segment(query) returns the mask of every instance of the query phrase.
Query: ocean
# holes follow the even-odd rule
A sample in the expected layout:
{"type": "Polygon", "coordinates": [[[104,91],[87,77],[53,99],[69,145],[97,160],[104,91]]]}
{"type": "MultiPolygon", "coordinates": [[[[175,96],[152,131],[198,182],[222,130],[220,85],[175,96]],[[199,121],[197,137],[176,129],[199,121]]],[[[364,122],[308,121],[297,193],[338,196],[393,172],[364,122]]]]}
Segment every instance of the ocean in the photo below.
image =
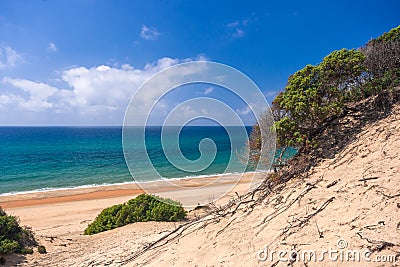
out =
{"type": "MultiPolygon", "coordinates": [[[[168,146],[169,141],[167,132],[167,137],[161,145],[161,127],[146,127],[146,142],[147,154],[139,149],[135,150],[136,141],[129,142],[129,156],[135,160],[130,165],[133,176],[129,171],[124,155],[122,144],[122,127],[0,127],[0,195],[37,191],[53,190],[71,188],[138,182],[146,182],[164,178],[168,179],[219,174],[227,172],[231,173],[252,170],[243,165],[238,156],[245,146],[247,136],[241,135],[234,129],[229,136],[224,127],[214,126],[188,126],[183,128],[179,136],[179,145],[181,153],[188,159],[192,161],[189,166],[195,169],[198,163],[200,171],[184,171],[169,162],[179,155],[173,155],[168,158],[164,155],[162,146],[168,146]],[[205,137],[213,140],[217,151],[210,165],[203,169],[204,162],[195,160],[200,157],[199,144],[205,137]],[[159,173],[159,177],[154,176],[154,169],[159,173]],[[151,159],[151,167],[148,163],[147,157],[151,159]]],[[[246,127],[246,134],[250,133],[252,127],[246,127]]]]}

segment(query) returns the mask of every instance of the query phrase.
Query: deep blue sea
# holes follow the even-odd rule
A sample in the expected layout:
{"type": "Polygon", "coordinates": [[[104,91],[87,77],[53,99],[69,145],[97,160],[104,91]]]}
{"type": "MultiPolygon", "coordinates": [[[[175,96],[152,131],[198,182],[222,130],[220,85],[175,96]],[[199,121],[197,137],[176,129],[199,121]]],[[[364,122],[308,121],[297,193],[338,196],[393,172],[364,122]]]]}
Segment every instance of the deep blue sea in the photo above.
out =
{"type": "MultiPolygon", "coordinates": [[[[68,188],[125,183],[134,181],[125,161],[122,144],[122,127],[0,127],[0,194],[68,188]]],[[[172,165],[163,153],[161,142],[161,127],[147,127],[145,135],[147,154],[140,150],[135,150],[135,139],[130,143],[129,156],[135,159],[131,166],[134,179],[140,182],[150,181],[161,178],[155,176],[148,163],[147,157],[151,159],[151,164],[163,178],[177,178],[203,175],[220,174],[225,172],[230,161],[229,172],[243,171],[244,166],[239,160],[236,152],[240,151],[244,148],[246,140],[242,135],[228,135],[224,127],[212,126],[189,126],[183,128],[179,136],[179,147],[182,154],[189,160],[195,160],[200,157],[199,144],[205,137],[214,141],[217,151],[211,165],[199,172],[184,171],[172,165]]],[[[196,164],[200,165],[204,163],[195,161],[189,164],[192,168],[196,164]]],[[[247,127],[245,132],[250,133],[251,128],[247,127]]],[[[174,155],[169,159],[173,159],[174,155]]]]}

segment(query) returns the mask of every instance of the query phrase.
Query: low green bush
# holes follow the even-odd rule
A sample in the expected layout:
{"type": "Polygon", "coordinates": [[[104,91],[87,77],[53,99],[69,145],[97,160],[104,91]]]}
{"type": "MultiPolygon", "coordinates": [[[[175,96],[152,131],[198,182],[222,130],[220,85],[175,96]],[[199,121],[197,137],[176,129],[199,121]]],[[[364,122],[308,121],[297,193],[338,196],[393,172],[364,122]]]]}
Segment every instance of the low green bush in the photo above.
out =
{"type": "Polygon", "coordinates": [[[115,205],[111,207],[104,209],[88,227],[84,231],[84,235],[90,235],[120,227],[135,222],[158,221],[176,221],[184,219],[186,216],[186,212],[180,203],[170,199],[166,199],[146,194],[142,194],[133,199],[129,200],[127,203],[115,205]]]}
{"type": "Polygon", "coordinates": [[[34,252],[32,248],[22,248],[21,250],[21,254],[33,254],[33,252],[34,252]]]}
{"type": "Polygon", "coordinates": [[[0,207],[0,255],[10,254],[14,253],[31,254],[33,253],[33,250],[29,247],[37,244],[33,236],[32,232],[28,229],[24,228],[20,226],[17,218],[13,216],[7,215],[5,211],[0,207]]]}
{"type": "Polygon", "coordinates": [[[41,245],[39,247],[38,245],[38,249],[37,247],[39,253],[42,254],[46,254],[47,252],[45,246],[41,245]]]}

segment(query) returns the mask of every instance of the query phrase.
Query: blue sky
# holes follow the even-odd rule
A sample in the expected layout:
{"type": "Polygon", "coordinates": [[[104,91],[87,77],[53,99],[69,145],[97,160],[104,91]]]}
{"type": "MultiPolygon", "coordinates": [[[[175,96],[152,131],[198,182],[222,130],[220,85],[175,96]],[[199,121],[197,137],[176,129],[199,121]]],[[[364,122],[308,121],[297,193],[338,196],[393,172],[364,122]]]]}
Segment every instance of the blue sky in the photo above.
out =
{"type": "MultiPolygon", "coordinates": [[[[369,40],[400,24],[400,4],[399,0],[377,1],[113,1],[87,0],[51,1],[36,1],[0,0],[0,125],[121,125],[126,107],[131,96],[146,79],[161,69],[182,62],[199,59],[220,62],[238,69],[250,77],[260,88],[269,101],[285,86],[288,76],[308,64],[316,64],[326,55],[335,49],[359,47],[369,40]]],[[[239,111],[245,108],[242,103],[220,90],[202,86],[180,91],[162,100],[167,111],[176,103],[191,96],[195,97],[201,92],[209,97],[224,99],[235,109],[239,111]]],[[[251,116],[245,122],[251,125],[251,116]]]]}

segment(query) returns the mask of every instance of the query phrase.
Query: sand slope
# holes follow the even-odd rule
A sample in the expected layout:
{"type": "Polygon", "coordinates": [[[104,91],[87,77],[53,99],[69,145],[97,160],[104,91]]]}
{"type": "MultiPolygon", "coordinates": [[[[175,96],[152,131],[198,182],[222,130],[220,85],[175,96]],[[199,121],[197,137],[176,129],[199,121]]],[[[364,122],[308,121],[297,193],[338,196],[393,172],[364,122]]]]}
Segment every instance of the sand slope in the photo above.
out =
{"type": "MultiPolygon", "coordinates": [[[[305,175],[292,180],[276,194],[271,194],[261,203],[251,208],[252,202],[243,203],[235,213],[222,217],[215,214],[204,217],[198,222],[186,224],[185,228],[179,228],[182,223],[138,223],[92,236],[81,236],[82,231],[85,227],[103,207],[126,201],[130,196],[107,199],[37,206],[10,209],[11,213],[20,216],[23,224],[32,226],[40,242],[45,245],[49,253],[45,255],[36,254],[25,257],[12,257],[7,263],[12,266],[215,266],[397,266],[395,262],[377,262],[379,256],[381,260],[394,261],[381,256],[400,256],[400,107],[396,107],[390,116],[367,126],[360,132],[355,140],[334,158],[325,160],[312,169],[305,175]],[[277,251],[289,252],[280,256],[284,259],[289,259],[288,253],[295,248],[301,257],[304,252],[313,250],[318,260],[324,250],[338,250],[330,256],[335,260],[330,260],[328,255],[324,253],[324,262],[284,261],[279,261],[277,251]],[[358,251],[361,257],[366,248],[375,251],[370,255],[366,255],[372,262],[354,262],[344,253],[358,251]],[[141,253],[150,244],[178,228],[183,231],[179,231],[158,243],[151,249],[141,253]],[[269,250],[268,255],[264,254],[266,245],[269,250]],[[276,251],[271,257],[271,250],[276,251]]],[[[192,218],[201,216],[201,212],[197,214],[191,214],[192,218]]],[[[194,194],[185,194],[185,198],[194,194]]],[[[217,206],[223,203],[222,199],[217,206]]]]}
{"type": "MultiPolygon", "coordinates": [[[[234,215],[216,219],[213,223],[206,222],[194,225],[183,232],[183,236],[172,240],[169,244],[147,252],[128,264],[128,266],[285,266],[397,266],[390,257],[397,255],[397,264],[400,264],[400,122],[400,110],[398,106],[390,116],[364,128],[353,143],[333,159],[325,160],[310,171],[304,180],[300,178],[292,180],[279,195],[272,195],[252,210],[245,207],[238,210],[234,215]],[[300,260],[295,262],[279,261],[277,254],[271,255],[271,250],[289,252],[294,249],[299,253],[300,260]],[[321,258],[322,251],[331,249],[331,261],[328,254],[324,254],[324,262],[302,262],[302,252],[314,250],[317,259],[321,258]],[[266,247],[270,250],[265,261],[266,254],[259,251],[266,247]],[[359,251],[361,259],[358,263],[355,251],[359,251]],[[364,254],[366,249],[375,251],[371,254],[364,254]]],[[[289,259],[288,254],[281,254],[282,258],[289,259]]]]}

